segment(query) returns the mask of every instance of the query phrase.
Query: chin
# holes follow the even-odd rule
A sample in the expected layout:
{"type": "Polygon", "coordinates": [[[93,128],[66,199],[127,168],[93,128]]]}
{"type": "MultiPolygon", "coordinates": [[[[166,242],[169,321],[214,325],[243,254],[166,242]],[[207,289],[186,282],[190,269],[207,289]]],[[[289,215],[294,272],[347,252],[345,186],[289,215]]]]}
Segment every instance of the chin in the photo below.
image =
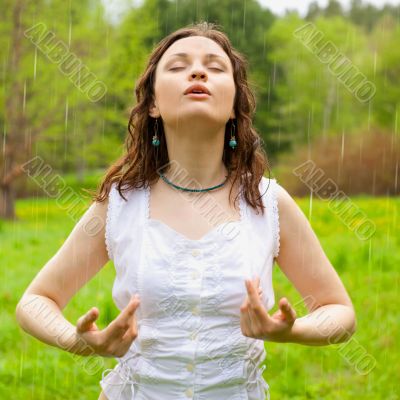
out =
{"type": "Polygon", "coordinates": [[[211,124],[216,122],[215,115],[208,110],[204,109],[202,110],[196,109],[198,110],[192,109],[194,110],[185,110],[180,113],[176,115],[176,121],[179,121],[180,124],[185,122],[192,123],[197,123],[204,124],[208,122],[211,124]]]}

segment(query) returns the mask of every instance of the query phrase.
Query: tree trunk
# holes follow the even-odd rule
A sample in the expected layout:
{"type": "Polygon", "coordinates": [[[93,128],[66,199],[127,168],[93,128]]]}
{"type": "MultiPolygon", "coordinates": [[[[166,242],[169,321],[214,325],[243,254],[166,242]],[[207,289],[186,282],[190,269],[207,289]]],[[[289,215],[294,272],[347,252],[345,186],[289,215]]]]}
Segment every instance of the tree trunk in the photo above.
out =
{"type": "Polygon", "coordinates": [[[84,181],[86,172],[86,164],[84,159],[83,158],[79,158],[77,168],[77,172],[76,170],[77,176],[77,180],[80,184],[81,183],[84,181]]]}
{"type": "Polygon", "coordinates": [[[12,185],[4,185],[0,187],[0,218],[10,220],[16,220],[17,218],[15,212],[15,192],[12,185]]]}

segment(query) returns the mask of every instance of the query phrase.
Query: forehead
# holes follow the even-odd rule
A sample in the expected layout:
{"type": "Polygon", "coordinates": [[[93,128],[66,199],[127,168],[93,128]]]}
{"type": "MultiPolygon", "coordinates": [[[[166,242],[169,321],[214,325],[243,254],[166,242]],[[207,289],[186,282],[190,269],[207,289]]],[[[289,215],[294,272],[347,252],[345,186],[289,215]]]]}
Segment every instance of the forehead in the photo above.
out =
{"type": "Polygon", "coordinates": [[[160,62],[165,62],[171,56],[176,53],[187,53],[191,56],[200,56],[204,55],[208,53],[213,53],[218,55],[222,57],[225,61],[230,62],[229,58],[225,52],[220,46],[220,45],[213,40],[205,37],[199,36],[193,36],[180,39],[173,43],[165,52],[161,58],[160,62]]]}

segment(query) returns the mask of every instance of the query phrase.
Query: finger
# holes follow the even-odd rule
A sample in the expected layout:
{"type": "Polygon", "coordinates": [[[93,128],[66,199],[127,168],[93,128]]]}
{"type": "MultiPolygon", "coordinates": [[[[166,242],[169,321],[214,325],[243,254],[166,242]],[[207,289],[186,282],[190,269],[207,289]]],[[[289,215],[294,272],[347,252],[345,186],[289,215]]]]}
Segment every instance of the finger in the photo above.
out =
{"type": "Polygon", "coordinates": [[[246,286],[248,294],[249,300],[249,309],[250,317],[253,322],[257,320],[262,321],[259,323],[263,324],[267,322],[265,322],[268,318],[268,313],[263,306],[261,299],[257,292],[255,287],[253,285],[252,281],[246,279],[246,286]]]}
{"type": "Polygon", "coordinates": [[[84,332],[90,329],[95,320],[98,318],[99,313],[97,308],[96,307],[92,307],[87,313],[78,319],[77,325],[76,327],[78,332],[84,332]]]}
{"type": "Polygon", "coordinates": [[[113,322],[111,322],[108,328],[111,337],[120,337],[130,328],[132,324],[132,318],[134,318],[134,314],[140,302],[138,295],[132,296],[130,301],[127,305],[113,322]]]}
{"type": "Polygon", "coordinates": [[[262,294],[262,287],[260,285],[260,277],[258,276],[253,280],[254,284],[254,285],[257,291],[258,296],[261,298],[262,294]]]}
{"type": "Polygon", "coordinates": [[[121,318],[129,320],[134,316],[136,310],[140,303],[140,299],[138,294],[136,294],[131,297],[130,301],[121,313],[120,316],[121,318]]]}
{"type": "Polygon", "coordinates": [[[292,321],[296,319],[296,315],[295,311],[286,298],[282,298],[279,303],[279,304],[281,311],[284,315],[286,320],[288,321],[292,321]]]}
{"type": "Polygon", "coordinates": [[[130,341],[134,340],[137,335],[137,325],[136,318],[132,318],[129,328],[127,329],[122,338],[122,340],[125,340],[130,341]]]}
{"type": "Polygon", "coordinates": [[[131,326],[133,322],[135,319],[135,313],[140,303],[139,297],[136,293],[136,295],[132,296],[130,301],[123,311],[121,313],[119,317],[122,320],[126,322],[131,326]]]}
{"type": "MultiPolygon", "coordinates": [[[[246,309],[246,312],[249,305],[249,297],[247,294],[241,306],[241,310],[245,311],[246,309]]],[[[260,278],[258,277],[257,277],[253,280],[255,287],[259,286],[260,282],[260,278]]],[[[263,292],[261,287],[258,287],[257,292],[258,296],[261,297],[263,292]]],[[[247,290],[247,286],[246,284],[246,288],[247,290]]]]}
{"type": "Polygon", "coordinates": [[[267,319],[268,315],[262,306],[253,307],[250,305],[248,296],[246,296],[246,300],[240,309],[241,313],[240,323],[242,332],[244,336],[255,337],[254,335],[259,336],[262,331],[262,327],[267,323],[267,319]]]}
{"type": "Polygon", "coordinates": [[[240,308],[240,322],[242,333],[246,336],[250,336],[252,333],[252,322],[250,317],[248,300],[246,299],[245,301],[240,308]]]}
{"type": "Polygon", "coordinates": [[[259,297],[253,282],[250,280],[246,279],[245,282],[246,287],[248,295],[250,305],[252,306],[256,306],[261,305],[259,297]]]}
{"type": "Polygon", "coordinates": [[[255,279],[254,277],[253,283],[254,281],[254,285],[257,289],[259,287],[260,283],[260,277],[258,276],[257,275],[255,279]]]}
{"type": "Polygon", "coordinates": [[[248,297],[246,294],[246,296],[242,304],[241,303],[240,311],[244,311],[243,312],[248,310],[249,303],[248,301],[248,297]]]}

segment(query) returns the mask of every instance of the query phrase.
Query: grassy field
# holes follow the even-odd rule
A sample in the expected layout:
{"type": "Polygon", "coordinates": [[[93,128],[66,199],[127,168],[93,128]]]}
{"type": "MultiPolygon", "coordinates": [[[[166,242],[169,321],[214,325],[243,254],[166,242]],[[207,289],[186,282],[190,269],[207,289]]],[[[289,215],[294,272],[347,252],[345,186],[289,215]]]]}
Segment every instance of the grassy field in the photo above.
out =
{"type": "MultiPolygon", "coordinates": [[[[370,240],[362,241],[328,207],[328,202],[314,199],[311,209],[309,199],[295,199],[308,217],[328,257],[337,270],[350,294],[357,312],[358,330],[345,349],[342,344],[320,347],[266,342],[267,366],[264,375],[271,388],[271,400],[330,399],[399,399],[400,356],[399,335],[399,268],[400,262],[399,199],[373,198],[352,198],[376,225],[376,231],[370,240]],[[363,372],[368,368],[360,363],[363,354],[375,363],[367,374],[363,372]]],[[[100,391],[99,382],[102,370],[116,365],[113,359],[104,359],[103,368],[88,375],[83,364],[88,360],[47,345],[28,335],[15,323],[15,307],[25,288],[40,269],[62,244],[77,221],[70,217],[52,199],[19,199],[16,208],[19,220],[15,223],[0,221],[1,298],[0,333],[0,399],[97,399],[100,391]]],[[[75,296],[65,310],[64,316],[73,323],[93,305],[100,309],[99,327],[103,329],[119,312],[112,302],[111,291],[114,270],[111,261],[75,296]]],[[[285,296],[293,303],[300,302],[300,296],[276,265],[274,276],[274,285],[276,301],[285,296]]],[[[297,307],[299,317],[305,314],[304,307],[297,307]]]]}

